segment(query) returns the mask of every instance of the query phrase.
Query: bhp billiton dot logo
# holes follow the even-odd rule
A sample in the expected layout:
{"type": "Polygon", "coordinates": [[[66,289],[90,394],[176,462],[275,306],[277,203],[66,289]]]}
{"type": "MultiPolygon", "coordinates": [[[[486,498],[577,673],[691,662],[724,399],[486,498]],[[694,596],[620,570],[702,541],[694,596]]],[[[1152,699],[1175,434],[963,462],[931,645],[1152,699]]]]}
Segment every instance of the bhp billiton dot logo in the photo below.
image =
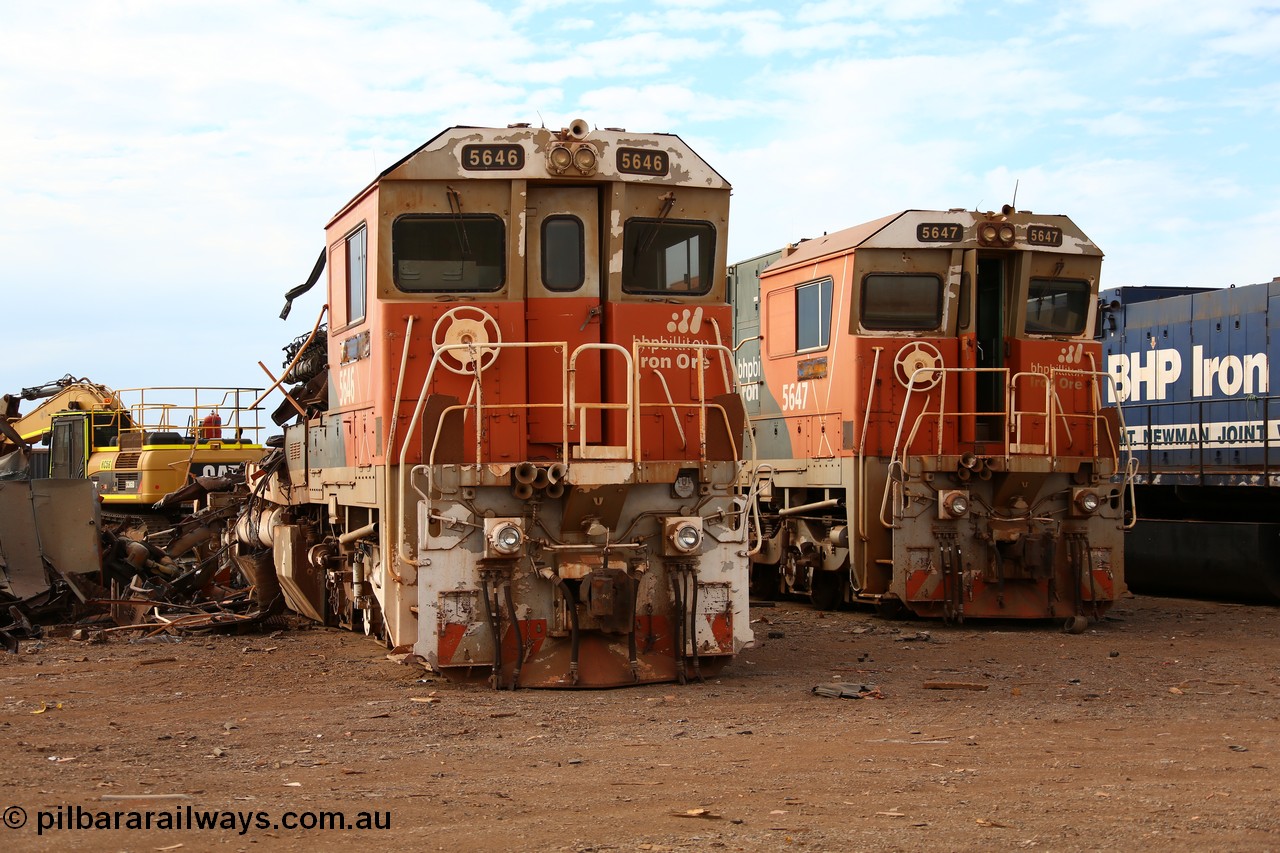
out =
{"type": "Polygon", "coordinates": [[[1078,343],[1073,346],[1069,345],[1063,348],[1060,352],[1057,359],[1059,364],[1080,364],[1083,360],[1083,343],[1078,343]]]}
{"type": "Polygon", "coordinates": [[[683,312],[676,312],[671,315],[671,320],[666,327],[668,333],[697,334],[700,329],[703,315],[703,307],[697,307],[692,312],[688,309],[684,309],[683,312]]]}

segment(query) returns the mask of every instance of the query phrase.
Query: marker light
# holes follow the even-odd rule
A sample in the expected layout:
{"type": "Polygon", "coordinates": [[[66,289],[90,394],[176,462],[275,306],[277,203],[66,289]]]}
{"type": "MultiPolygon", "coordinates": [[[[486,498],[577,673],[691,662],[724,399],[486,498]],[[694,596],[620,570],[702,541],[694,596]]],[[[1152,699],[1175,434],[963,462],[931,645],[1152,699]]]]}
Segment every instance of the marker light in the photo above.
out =
{"type": "Polygon", "coordinates": [[[1090,489],[1076,489],[1073,498],[1073,502],[1078,514],[1087,515],[1091,515],[1098,511],[1101,504],[1101,500],[1098,494],[1094,491],[1090,489]]]}
{"type": "Polygon", "coordinates": [[[940,493],[940,518],[959,518],[964,516],[970,511],[970,500],[968,492],[964,490],[952,490],[940,493]]]}

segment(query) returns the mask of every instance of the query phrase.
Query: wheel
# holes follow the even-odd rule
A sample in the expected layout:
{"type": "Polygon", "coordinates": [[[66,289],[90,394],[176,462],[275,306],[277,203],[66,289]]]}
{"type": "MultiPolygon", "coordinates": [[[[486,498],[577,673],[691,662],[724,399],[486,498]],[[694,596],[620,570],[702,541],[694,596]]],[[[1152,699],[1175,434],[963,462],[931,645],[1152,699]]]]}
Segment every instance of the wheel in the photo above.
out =
{"type": "Polygon", "coordinates": [[[1076,635],[1081,634],[1085,631],[1089,623],[1087,617],[1081,615],[1077,615],[1065,620],[1063,627],[1063,631],[1067,633],[1076,635]]]}
{"type": "Polygon", "coordinates": [[[943,359],[938,349],[930,343],[916,340],[900,349],[894,359],[895,376],[904,387],[920,391],[929,390],[938,384],[944,374],[940,369],[943,365],[943,359]]]}
{"type": "Polygon", "coordinates": [[[796,586],[800,578],[799,570],[797,566],[795,554],[789,549],[780,564],[778,575],[779,579],[778,588],[780,596],[785,597],[797,594],[796,586]]]}
{"type": "Polygon", "coordinates": [[[436,322],[431,336],[434,349],[438,351],[445,346],[466,344],[466,348],[459,346],[440,353],[440,364],[451,372],[466,375],[481,372],[491,365],[498,357],[499,349],[495,344],[502,344],[501,332],[494,317],[482,309],[472,306],[458,306],[442,314],[436,322]]]}
{"type": "Polygon", "coordinates": [[[353,606],[351,619],[353,630],[362,630],[365,635],[377,641],[390,650],[394,647],[390,637],[390,633],[384,619],[376,598],[373,598],[367,611],[353,606]]]}

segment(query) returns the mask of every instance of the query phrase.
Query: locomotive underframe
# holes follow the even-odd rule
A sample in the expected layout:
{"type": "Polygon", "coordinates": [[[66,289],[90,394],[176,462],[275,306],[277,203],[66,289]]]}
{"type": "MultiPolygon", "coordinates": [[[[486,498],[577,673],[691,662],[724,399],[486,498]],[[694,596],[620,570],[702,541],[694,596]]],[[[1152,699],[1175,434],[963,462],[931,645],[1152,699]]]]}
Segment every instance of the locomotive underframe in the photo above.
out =
{"type": "Polygon", "coordinates": [[[518,498],[508,486],[465,486],[467,468],[441,465],[438,497],[418,503],[419,625],[417,648],[434,668],[462,675],[475,671],[488,673],[496,685],[601,687],[705,677],[750,641],[745,588],[735,584],[735,568],[745,549],[744,502],[732,494],[733,463],[704,464],[701,493],[685,500],[673,496],[669,480],[648,480],[643,470],[618,471],[619,463],[575,463],[568,468],[563,497],[518,498]],[[516,522],[528,537],[528,549],[514,559],[490,555],[485,533],[495,520],[516,522]],[[677,519],[700,519],[703,540],[695,554],[675,554],[663,546],[667,526],[677,519]]]}
{"type": "Polygon", "coordinates": [[[817,605],[831,607],[843,600],[875,604],[889,611],[905,607],[918,614],[959,621],[965,618],[1098,618],[1123,590],[1123,580],[1112,566],[1122,555],[1123,499],[1121,486],[1111,483],[1111,471],[1091,458],[909,456],[899,475],[891,481],[889,465],[878,459],[793,460],[778,462],[761,494],[762,547],[755,556],[755,579],[762,592],[807,593],[817,605]],[[1099,496],[1097,511],[1085,514],[1075,503],[1085,490],[1099,496]],[[968,508],[957,517],[948,512],[948,501],[962,495],[968,508]]]}
{"type": "Polygon", "coordinates": [[[308,453],[323,456],[326,428],[323,422],[286,428],[283,469],[255,490],[257,503],[238,528],[240,565],[253,572],[256,549],[260,576],[269,565],[290,608],[316,621],[377,634],[387,645],[419,654],[429,666],[454,678],[487,677],[495,687],[600,687],[701,678],[714,673],[752,640],[747,613],[747,591],[736,576],[746,551],[745,500],[734,493],[738,464],[730,461],[697,464],[578,461],[565,465],[551,485],[542,466],[538,489],[519,491],[515,464],[417,466],[413,472],[416,497],[407,503],[400,529],[415,530],[414,560],[401,561],[382,507],[388,505],[385,472],[398,476],[396,467],[308,467],[308,453]],[[516,558],[495,554],[487,534],[497,521],[512,521],[525,532],[527,543],[516,558]],[[683,518],[697,523],[703,535],[692,553],[673,553],[668,543],[670,524],[683,518]],[[696,471],[693,493],[678,498],[672,485],[678,474],[696,471]]]}

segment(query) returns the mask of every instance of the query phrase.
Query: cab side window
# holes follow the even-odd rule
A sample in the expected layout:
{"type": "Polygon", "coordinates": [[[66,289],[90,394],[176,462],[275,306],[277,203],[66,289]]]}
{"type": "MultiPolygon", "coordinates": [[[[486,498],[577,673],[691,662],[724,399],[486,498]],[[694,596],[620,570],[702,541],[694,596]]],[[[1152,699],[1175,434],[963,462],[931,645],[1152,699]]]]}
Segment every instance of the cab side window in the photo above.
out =
{"type": "Polygon", "coordinates": [[[366,256],[367,234],[366,226],[362,225],[346,237],[346,255],[347,277],[346,289],[347,323],[355,323],[364,319],[366,313],[367,295],[367,260],[366,256]]]}

